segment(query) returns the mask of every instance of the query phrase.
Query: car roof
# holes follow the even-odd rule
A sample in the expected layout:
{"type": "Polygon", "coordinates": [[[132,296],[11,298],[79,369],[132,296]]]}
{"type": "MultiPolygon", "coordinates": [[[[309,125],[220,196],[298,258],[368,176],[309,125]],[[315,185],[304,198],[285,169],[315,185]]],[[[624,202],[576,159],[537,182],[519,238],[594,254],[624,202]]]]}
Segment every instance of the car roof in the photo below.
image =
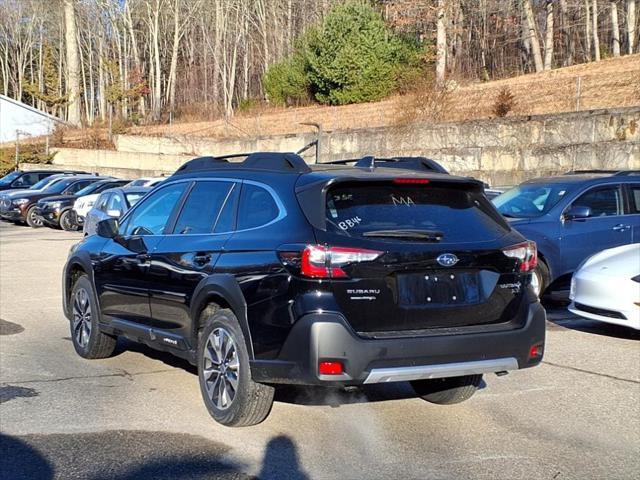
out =
{"type": "Polygon", "coordinates": [[[640,176],[636,175],[615,175],[603,173],[593,174],[577,174],[553,176],[541,177],[528,180],[522,183],[521,185],[543,185],[548,184],[571,185],[583,185],[618,182],[623,183],[636,182],[640,181],[640,176]]]}
{"type": "Polygon", "coordinates": [[[134,193],[134,194],[139,193],[143,194],[148,192],[152,190],[152,187],[117,187],[109,189],[102,192],[101,194],[111,193],[118,192],[123,194],[134,193]]]}

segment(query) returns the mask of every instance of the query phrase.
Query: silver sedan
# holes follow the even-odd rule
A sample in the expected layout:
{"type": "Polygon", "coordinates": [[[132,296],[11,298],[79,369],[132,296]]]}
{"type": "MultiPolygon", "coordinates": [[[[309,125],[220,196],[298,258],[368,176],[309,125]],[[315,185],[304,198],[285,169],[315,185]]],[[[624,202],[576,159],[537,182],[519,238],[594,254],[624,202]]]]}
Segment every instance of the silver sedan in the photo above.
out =
{"type": "Polygon", "coordinates": [[[85,236],[95,234],[97,225],[101,221],[108,218],[119,218],[152,189],[145,187],[138,187],[130,188],[126,187],[124,188],[116,188],[107,190],[101,193],[91,209],[86,215],[84,223],[83,230],[85,236]]]}

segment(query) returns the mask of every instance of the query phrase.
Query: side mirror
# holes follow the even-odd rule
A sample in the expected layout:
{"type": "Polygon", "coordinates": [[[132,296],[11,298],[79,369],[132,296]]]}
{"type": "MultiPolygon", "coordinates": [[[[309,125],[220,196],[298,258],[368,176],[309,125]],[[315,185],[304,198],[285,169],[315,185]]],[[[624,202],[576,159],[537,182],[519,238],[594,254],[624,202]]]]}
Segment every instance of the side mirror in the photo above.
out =
{"type": "Polygon", "coordinates": [[[108,218],[97,223],[96,230],[97,235],[104,238],[108,238],[113,239],[118,235],[118,220],[115,218],[108,218]]]}
{"type": "Polygon", "coordinates": [[[566,220],[583,219],[591,217],[591,208],[583,206],[576,206],[569,209],[564,215],[564,219],[566,220]]]}
{"type": "Polygon", "coordinates": [[[109,217],[115,218],[119,218],[121,216],[121,212],[119,210],[113,209],[109,209],[111,210],[107,210],[106,213],[109,217]]]}

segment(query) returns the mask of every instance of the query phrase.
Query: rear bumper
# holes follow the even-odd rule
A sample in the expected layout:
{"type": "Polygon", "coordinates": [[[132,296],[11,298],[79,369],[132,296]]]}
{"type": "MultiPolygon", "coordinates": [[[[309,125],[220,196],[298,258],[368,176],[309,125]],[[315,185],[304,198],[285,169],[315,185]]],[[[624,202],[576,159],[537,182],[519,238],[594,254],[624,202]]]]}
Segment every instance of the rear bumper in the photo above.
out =
{"type": "Polygon", "coordinates": [[[541,305],[537,302],[529,305],[525,324],[521,329],[476,333],[382,339],[365,339],[355,334],[341,315],[329,313],[307,315],[298,320],[292,329],[277,360],[252,361],[252,376],[255,381],[267,383],[291,383],[323,385],[351,385],[448,377],[482,373],[499,372],[532,367],[540,363],[542,356],[529,358],[531,346],[544,346],[546,314],[541,305]],[[333,361],[342,363],[345,372],[340,375],[322,375],[317,372],[319,361],[333,361]]]}

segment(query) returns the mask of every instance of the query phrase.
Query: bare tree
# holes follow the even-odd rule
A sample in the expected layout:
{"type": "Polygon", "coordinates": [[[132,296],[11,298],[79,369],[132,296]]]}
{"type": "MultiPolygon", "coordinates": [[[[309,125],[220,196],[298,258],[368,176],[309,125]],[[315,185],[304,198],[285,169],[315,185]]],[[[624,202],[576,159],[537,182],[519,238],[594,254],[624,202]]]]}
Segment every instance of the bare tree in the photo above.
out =
{"type": "Polygon", "coordinates": [[[616,1],[610,1],[611,26],[612,28],[612,42],[613,44],[612,49],[614,57],[620,57],[620,34],[618,22],[618,17],[617,6],[616,1]]]}
{"type": "Polygon", "coordinates": [[[446,4],[445,0],[438,0],[437,22],[436,61],[436,79],[439,86],[443,86],[445,81],[446,65],[447,44],[446,19],[446,4]]]}
{"type": "Polygon", "coordinates": [[[549,71],[552,67],[554,46],[554,8],[552,0],[546,0],[546,31],[545,46],[544,69],[549,71]]]}
{"type": "Polygon", "coordinates": [[[600,46],[598,28],[598,7],[597,0],[592,0],[592,25],[593,41],[594,55],[595,61],[600,61],[601,57],[600,50],[600,46]]]}
{"type": "Polygon", "coordinates": [[[74,0],[64,0],[65,35],[67,78],[67,88],[69,95],[67,114],[67,118],[68,122],[74,125],[79,125],[81,121],[80,82],[80,75],[78,46],[76,38],[76,26],[75,17],[74,0]]]}
{"type": "Polygon", "coordinates": [[[536,72],[541,72],[544,68],[537,32],[536,24],[530,0],[522,0],[522,4],[524,12],[528,36],[528,41],[531,47],[531,52],[535,67],[536,72]]]}
{"type": "Polygon", "coordinates": [[[634,47],[636,32],[636,4],[635,0],[627,0],[627,27],[628,49],[628,54],[633,54],[635,46],[634,47]]]}

